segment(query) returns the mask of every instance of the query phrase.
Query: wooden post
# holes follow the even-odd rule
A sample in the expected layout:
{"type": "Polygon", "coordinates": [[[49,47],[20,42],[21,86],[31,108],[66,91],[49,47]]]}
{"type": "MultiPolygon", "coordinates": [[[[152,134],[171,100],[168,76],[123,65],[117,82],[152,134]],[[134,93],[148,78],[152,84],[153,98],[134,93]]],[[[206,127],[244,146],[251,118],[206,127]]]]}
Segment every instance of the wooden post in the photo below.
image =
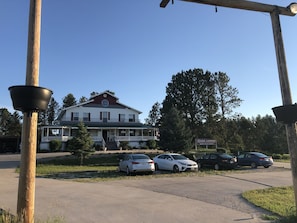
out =
{"type": "MultiPolygon", "coordinates": [[[[284,46],[282,36],[279,16],[279,12],[276,6],[274,11],[270,13],[271,17],[273,32],[275,47],[277,61],[281,91],[283,105],[291,105],[292,103],[291,94],[288,75],[286,63],[286,60],[284,46]]],[[[290,124],[286,124],[287,141],[290,154],[291,166],[294,192],[295,196],[295,204],[297,204],[297,140],[296,123],[292,123],[290,124]]]]}
{"type": "MultiPolygon", "coordinates": [[[[17,212],[19,220],[24,223],[33,223],[34,221],[35,188],[36,162],[37,134],[37,112],[27,113],[26,111],[23,115],[23,121],[21,145],[21,154],[20,173],[18,189],[18,193],[17,212]]],[[[40,38],[41,16],[41,0],[30,0],[29,23],[28,40],[27,57],[26,80],[26,85],[38,86],[39,78],[39,69],[40,47],[40,38]]]]}

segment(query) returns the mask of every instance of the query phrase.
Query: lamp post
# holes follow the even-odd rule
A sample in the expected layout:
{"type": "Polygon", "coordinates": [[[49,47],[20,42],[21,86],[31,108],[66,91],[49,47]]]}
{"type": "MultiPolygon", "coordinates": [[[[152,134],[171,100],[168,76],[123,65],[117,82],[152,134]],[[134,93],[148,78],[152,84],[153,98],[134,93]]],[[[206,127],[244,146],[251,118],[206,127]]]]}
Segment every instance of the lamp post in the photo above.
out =
{"type": "MultiPolygon", "coordinates": [[[[275,114],[276,114],[275,110],[281,110],[285,111],[281,115],[284,117],[287,137],[287,141],[290,154],[293,183],[294,192],[295,196],[295,204],[297,204],[297,129],[296,125],[297,117],[296,108],[297,110],[297,105],[292,105],[292,101],[289,81],[286,62],[285,53],[282,36],[279,15],[295,16],[297,13],[297,3],[291,3],[288,7],[284,7],[273,5],[265,4],[243,0],[182,0],[182,1],[226,7],[240,9],[262,12],[270,13],[272,24],[275,47],[279,78],[280,83],[283,106],[273,109],[275,114]],[[288,121],[286,116],[290,113],[294,114],[288,121]]],[[[169,2],[168,0],[162,0],[159,6],[165,8],[169,2]]]]}

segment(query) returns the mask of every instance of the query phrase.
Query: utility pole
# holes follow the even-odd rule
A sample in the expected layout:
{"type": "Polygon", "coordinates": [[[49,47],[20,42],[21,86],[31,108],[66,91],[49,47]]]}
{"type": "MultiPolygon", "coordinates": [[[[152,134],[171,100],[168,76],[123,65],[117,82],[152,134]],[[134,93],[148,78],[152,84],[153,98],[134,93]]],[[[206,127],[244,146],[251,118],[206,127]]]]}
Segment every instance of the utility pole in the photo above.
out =
{"type": "MultiPolygon", "coordinates": [[[[31,113],[25,112],[23,116],[23,121],[21,145],[21,152],[20,173],[18,189],[18,193],[17,212],[19,220],[24,223],[33,223],[34,221],[35,186],[36,166],[37,129],[37,112],[33,112],[31,113]]],[[[29,23],[28,40],[27,57],[26,80],[26,85],[38,86],[39,80],[39,70],[40,48],[41,7],[42,0],[30,0],[29,23]]]]}
{"type": "MultiPolygon", "coordinates": [[[[292,101],[289,81],[286,62],[285,53],[282,36],[279,15],[294,16],[297,14],[297,3],[291,3],[288,7],[284,7],[273,5],[265,4],[243,0],[183,0],[181,1],[189,2],[212,5],[215,6],[220,6],[238,9],[270,13],[272,24],[275,47],[278,70],[281,90],[282,100],[284,107],[292,105],[292,101]]],[[[297,129],[295,120],[297,120],[294,116],[290,123],[285,123],[287,137],[287,141],[290,154],[293,183],[294,192],[295,196],[295,204],[297,204],[297,129]]],[[[169,2],[169,0],[162,0],[159,7],[165,8],[169,2]]]]}

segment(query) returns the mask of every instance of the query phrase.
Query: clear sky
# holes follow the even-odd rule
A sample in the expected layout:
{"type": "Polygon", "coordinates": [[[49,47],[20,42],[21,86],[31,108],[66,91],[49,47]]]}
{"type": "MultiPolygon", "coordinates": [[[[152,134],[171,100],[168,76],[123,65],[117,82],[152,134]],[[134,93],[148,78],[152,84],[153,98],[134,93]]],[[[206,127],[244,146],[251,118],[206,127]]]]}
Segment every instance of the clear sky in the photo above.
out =
{"type": "MultiPolygon", "coordinates": [[[[108,90],[114,91],[120,102],[143,112],[140,117],[143,122],[155,101],[161,103],[165,97],[167,84],[171,81],[172,76],[183,70],[198,68],[212,72],[225,72],[230,78],[230,84],[239,90],[239,96],[244,102],[236,111],[246,117],[273,115],[271,108],[282,104],[270,15],[265,13],[218,7],[217,13],[214,6],[192,3],[175,0],[173,6],[170,2],[165,9],[159,7],[160,0],[43,0],[42,5],[41,49],[39,81],[40,86],[50,88],[54,92],[53,97],[62,106],[62,99],[70,92],[78,99],[82,96],[88,97],[92,91],[101,92],[108,90]]],[[[29,0],[1,0],[0,5],[0,106],[13,111],[12,104],[8,89],[9,85],[25,85],[27,47],[29,0]]],[[[297,17],[280,16],[293,102],[296,103],[297,89],[297,17]]],[[[262,0],[261,3],[276,4],[285,7],[291,3],[287,0],[277,1],[262,0]]]]}

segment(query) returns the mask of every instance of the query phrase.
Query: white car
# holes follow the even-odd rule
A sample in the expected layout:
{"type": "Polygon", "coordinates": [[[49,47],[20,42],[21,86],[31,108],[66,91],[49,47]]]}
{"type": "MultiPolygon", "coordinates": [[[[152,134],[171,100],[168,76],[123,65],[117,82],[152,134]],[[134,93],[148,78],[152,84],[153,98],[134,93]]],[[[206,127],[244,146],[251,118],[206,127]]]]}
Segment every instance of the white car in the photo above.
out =
{"type": "Polygon", "coordinates": [[[198,166],[196,162],[191,160],[188,158],[180,154],[174,153],[165,153],[167,154],[162,154],[157,156],[153,158],[153,160],[155,164],[155,169],[158,170],[167,170],[175,172],[192,171],[198,171],[198,166]]]}
{"type": "Polygon", "coordinates": [[[141,172],[144,173],[150,173],[152,174],[155,170],[155,168],[153,160],[148,156],[144,154],[126,154],[121,160],[120,158],[119,167],[119,171],[127,172],[125,173],[128,175],[129,175],[141,172]]]}

